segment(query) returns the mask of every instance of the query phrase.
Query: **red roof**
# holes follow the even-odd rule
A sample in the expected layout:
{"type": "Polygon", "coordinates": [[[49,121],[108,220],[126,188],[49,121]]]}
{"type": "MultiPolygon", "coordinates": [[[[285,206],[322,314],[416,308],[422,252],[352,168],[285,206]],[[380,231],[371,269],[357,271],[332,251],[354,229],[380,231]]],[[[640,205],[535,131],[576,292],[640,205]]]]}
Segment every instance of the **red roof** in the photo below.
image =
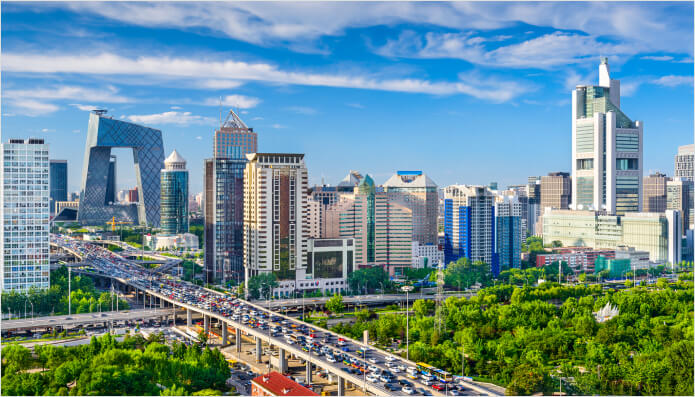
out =
{"type": "Polygon", "coordinates": [[[253,379],[252,382],[265,389],[276,396],[318,396],[318,394],[275,371],[268,374],[261,375],[253,379]]]}

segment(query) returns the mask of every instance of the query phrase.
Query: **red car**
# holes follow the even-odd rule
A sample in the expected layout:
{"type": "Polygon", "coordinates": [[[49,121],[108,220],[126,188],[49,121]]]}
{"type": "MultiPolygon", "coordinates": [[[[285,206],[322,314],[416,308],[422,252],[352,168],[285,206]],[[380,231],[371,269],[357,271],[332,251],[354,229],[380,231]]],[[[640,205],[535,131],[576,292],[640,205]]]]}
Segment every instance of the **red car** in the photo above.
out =
{"type": "Polygon", "coordinates": [[[439,384],[434,384],[433,383],[432,388],[438,391],[441,391],[445,389],[445,387],[443,385],[439,384]]]}

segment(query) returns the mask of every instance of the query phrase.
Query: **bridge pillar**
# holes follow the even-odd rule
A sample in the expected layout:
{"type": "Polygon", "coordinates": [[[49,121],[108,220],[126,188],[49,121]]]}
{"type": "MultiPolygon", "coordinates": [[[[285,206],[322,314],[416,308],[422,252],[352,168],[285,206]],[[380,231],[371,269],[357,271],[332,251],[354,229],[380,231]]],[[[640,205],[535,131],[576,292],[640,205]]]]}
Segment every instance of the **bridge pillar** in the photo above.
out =
{"type": "Polygon", "coordinates": [[[236,349],[237,353],[240,353],[242,350],[242,343],[241,330],[240,328],[236,328],[235,331],[235,337],[236,349]]]}
{"type": "Polygon", "coordinates": [[[186,315],[187,327],[191,327],[192,325],[192,310],[187,308],[186,309],[186,315]]]}
{"type": "Polygon", "coordinates": [[[228,326],[226,323],[222,322],[221,327],[222,325],[222,344],[223,346],[228,344],[228,326]]]}
{"type": "Polygon", "coordinates": [[[261,363],[262,361],[262,343],[261,339],[257,336],[255,337],[256,341],[256,361],[257,363],[261,363]]]}
{"type": "Polygon", "coordinates": [[[165,308],[166,306],[166,301],[162,299],[160,299],[160,308],[165,308]]]}
{"type": "Polygon", "coordinates": [[[210,318],[208,315],[204,315],[204,330],[206,334],[210,331],[210,318]]]}
{"type": "Polygon", "coordinates": [[[345,379],[342,377],[338,376],[338,393],[337,391],[338,396],[344,396],[345,394],[345,379]]]}
{"type": "Polygon", "coordinates": [[[312,383],[312,364],[310,361],[306,361],[306,377],[305,377],[307,385],[312,383]]]}
{"type": "Polygon", "coordinates": [[[285,349],[279,348],[279,372],[283,373],[283,374],[287,372],[287,361],[285,349]]]}

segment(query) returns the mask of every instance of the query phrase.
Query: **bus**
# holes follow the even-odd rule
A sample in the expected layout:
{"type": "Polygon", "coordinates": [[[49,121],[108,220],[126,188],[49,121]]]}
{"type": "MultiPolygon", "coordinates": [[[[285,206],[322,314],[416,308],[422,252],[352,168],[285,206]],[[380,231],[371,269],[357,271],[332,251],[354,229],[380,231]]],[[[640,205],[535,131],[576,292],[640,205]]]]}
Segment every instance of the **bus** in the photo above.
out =
{"type": "Polygon", "coordinates": [[[436,378],[440,381],[445,383],[450,382],[454,379],[451,374],[447,372],[422,362],[416,363],[417,369],[421,374],[432,376],[436,378]]]}

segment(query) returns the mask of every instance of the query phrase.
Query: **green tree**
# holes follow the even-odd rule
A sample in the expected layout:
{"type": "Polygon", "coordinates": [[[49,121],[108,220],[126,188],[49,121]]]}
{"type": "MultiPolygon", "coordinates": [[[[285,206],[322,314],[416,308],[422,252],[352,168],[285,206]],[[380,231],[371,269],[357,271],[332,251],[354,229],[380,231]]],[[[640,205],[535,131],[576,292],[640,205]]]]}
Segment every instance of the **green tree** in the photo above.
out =
{"type": "Polygon", "coordinates": [[[326,303],[326,307],[329,311],[333,313],[338,314],[342,313],[344,309],[343,296],[337,293],[336,292],[326,303]]]}
{"type": "Polygon", "coordinates": [[[262,273],[250,278],[247,282],[247,287],[249,295],[252,299],[271,299],[273,289],[278,287],[277,279],[274,273],[262,273]]]}

